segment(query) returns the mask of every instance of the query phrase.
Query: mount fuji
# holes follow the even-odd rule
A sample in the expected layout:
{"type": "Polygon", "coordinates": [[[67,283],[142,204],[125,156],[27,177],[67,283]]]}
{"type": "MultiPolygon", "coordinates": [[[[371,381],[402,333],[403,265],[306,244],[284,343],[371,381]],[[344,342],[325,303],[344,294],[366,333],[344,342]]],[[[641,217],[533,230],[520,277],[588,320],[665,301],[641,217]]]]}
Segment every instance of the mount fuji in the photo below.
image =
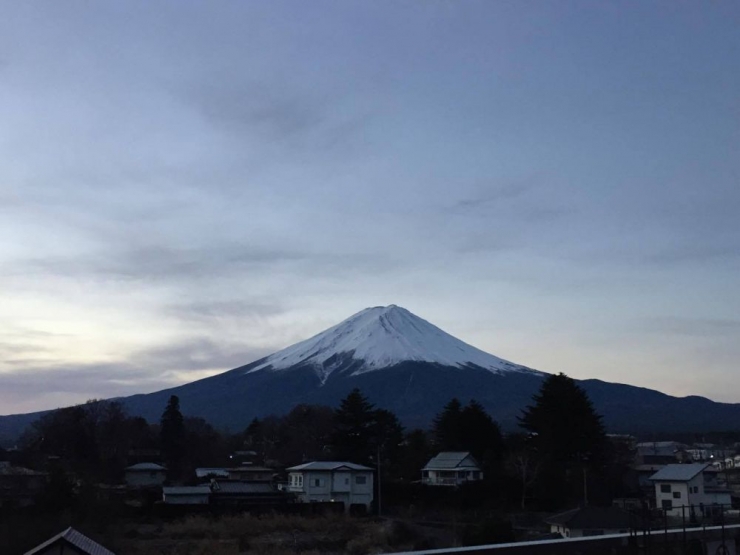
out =
{"type": "MultiPolygon", "coordinates": [[[[429,427],[433,418],[453,396],[465,403],[471,399],[478,400],[505,429],[516,429],[517,417],[539,389],[546,373],[504,360],[467,344],[401,307],[391,305],[366,309],[313,337],[246,365],[214,376],[162,391],[120,399],[131,414],[143,416],[151,421],[158,420],[170,395],[178,395],[183,414],[202,417],[214,425],[235,431],[245,428],[253,418],[286,413],[299,403],[335,406],[354,388],[359,388],[376,406],[392,410],[408,426],[429,427]]],[[[587,393],[610,431],[641,433],[664,431],[716,431],[735,429],[740,417],[740,405],[717,403],[701,397],[677,398],[649,389],[594,380],[583,380],[578,383],[587,393]]],[[[24,426],[37,417],[37,413],[0,417],[0,439],[20,434],[24,426]]]]}

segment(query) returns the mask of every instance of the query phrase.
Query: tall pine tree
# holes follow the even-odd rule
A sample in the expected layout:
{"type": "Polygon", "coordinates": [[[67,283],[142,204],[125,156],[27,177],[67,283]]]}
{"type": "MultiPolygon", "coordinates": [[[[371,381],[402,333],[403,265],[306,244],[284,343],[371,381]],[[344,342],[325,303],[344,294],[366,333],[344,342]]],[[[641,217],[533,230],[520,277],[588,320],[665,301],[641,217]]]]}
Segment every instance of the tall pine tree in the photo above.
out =
{"type": "Polygon", "coordinates": [[[180,411],[178,396],[172,395],[169,400],[160,420],[160,440],[163,453],[168,469],[168,473],[171,478],[175,478],[179,477],[184,451],[184,426],[183,417],[180,411]]]}
{"type": "Polygon", "coordinates": [[[547,505],[554,507],[576,499],[583,500],[587,470],[599,470],[604,462],[607,445],[607,439],[601,420],[587,396],[574,380],[562,373],[545,378],[538,394],[533,397],[533,405],[527,406],[519,420],[520,426],[531,434],[531,443],[543,463],[541,478],[540,496],[547,505]]]}

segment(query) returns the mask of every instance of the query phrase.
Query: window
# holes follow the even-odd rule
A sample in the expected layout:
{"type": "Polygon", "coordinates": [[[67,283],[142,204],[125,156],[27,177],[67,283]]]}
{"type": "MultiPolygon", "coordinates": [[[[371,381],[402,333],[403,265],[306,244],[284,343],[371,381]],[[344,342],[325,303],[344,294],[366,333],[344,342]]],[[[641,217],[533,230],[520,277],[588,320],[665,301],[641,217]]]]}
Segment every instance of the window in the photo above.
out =
{"type": "Polygon", "coordinates": [[[356,476],[355,479],[355,483],[358,485],[365,485],[367,482],[367,477],[365,476],[356,476]]]}
{"type": "Polygon", "coordinates": [[[671,485],[669,484],[662,484],[661,483],[660,488],[661,493],[670,493],[671,491],[671,485]]]}
{"type": "Polygon", "coordinates": [[[679,491],[675,491],[677,492],[673,492],[673,498],[678,499],[682,498],[681,497],[681,492],[679,491]]]}
{"type": "Polygon", "coordinates": [[[668,499],[669,500],[662,500],[661,506],[663,510],[670,510],[673,508],[672,505],[672,501],[668,499]]]}
{"type": "Polygon", "coordinates": [[[345,485],[349,485],[349,478],[345,478],[344,483],[345,485]]]}
{"type": "Polygon", "coordinates": [[[322,487],[323,485],[323,480],[318,478],[316,479],[314,479],[314,487],[322,487]]]}

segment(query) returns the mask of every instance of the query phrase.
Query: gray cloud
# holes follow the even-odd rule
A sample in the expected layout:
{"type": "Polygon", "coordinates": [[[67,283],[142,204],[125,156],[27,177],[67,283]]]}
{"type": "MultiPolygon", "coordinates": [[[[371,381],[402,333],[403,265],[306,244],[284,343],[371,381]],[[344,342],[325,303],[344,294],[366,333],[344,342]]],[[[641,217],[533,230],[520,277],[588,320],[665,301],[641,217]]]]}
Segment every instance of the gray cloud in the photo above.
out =
{"type": "Polygon", "coordinates": [[[641,328],[647,331],[657,332],[678,335],[698,337],[717,338],[730,336],[735,337],[740,331],[740,320],[736,319],[729,319],[673,316],[674,317],[658,317],[643,319],[639,324],[641,328]]]}

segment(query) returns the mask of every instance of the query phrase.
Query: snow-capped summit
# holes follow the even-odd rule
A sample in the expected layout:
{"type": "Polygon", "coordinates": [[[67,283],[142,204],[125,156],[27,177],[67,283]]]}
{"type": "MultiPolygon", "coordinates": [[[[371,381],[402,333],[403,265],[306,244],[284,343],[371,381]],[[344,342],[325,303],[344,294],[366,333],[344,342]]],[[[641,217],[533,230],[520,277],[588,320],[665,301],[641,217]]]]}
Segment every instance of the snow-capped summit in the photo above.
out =
{"type": "Polygon", "coordinates": [[[394,305],[367,308],[311,338],[288,347],[264,359],[262,363],[250,369],[250,373],[265,369],[279,370],[308,365],[316,367],[317,373],[324,379],[335,370],[347,367],[350,359],[354,375],[411,361],[432,363],[450,367],[465,367],[476,366],[495,373],[510,372],[537,372],[520,365],[514,364],[480,350],[454,337],[405,309],[394,305]]]}

